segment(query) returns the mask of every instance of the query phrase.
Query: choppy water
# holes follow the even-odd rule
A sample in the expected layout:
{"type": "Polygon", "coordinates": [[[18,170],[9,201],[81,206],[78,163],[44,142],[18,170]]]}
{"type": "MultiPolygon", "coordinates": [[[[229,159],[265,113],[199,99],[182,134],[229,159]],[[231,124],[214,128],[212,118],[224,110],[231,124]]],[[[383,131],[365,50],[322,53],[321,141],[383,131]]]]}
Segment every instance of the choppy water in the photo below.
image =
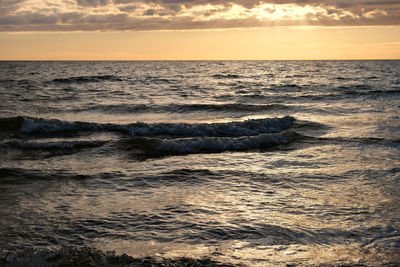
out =
{"type": "Polygon", "coordinates": [[[110,250],[134,256],[209,258],[224,263],[265,266],[282,264],[319,265],[363,264],[369,266],[400,263],[400,61],[258,61],[184,62],[0,62],[0,252],[53,249],[60,245],[91,246],[105,251],[110,250]]]}

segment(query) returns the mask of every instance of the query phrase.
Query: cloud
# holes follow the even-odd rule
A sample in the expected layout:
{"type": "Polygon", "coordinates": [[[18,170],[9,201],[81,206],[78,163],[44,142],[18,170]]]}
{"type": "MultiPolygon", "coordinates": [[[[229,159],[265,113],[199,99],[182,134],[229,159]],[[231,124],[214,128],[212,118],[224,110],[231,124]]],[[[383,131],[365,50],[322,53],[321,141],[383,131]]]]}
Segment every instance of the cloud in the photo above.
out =
{"type": "Polygon", "coordinates": [[[314,25],[327,26],[382,25],[400,25],[400,2],[388,0],[384,1],[375,1],[355,0],[351,1],[323,0],[274,0],[270,1],[248,0],[128,0],[0,0],[0,31],[85,31],[160,30],[203,29],[250,27],[261,27],[273,25],[292,26],[314,25]]]}
{"type": "Polygon", "coordinates": [[[77,4],[81,6],[89,7],[93,7],[102,6],[106,5],[110,3],[110,0],[77,0],[77,4]]]}

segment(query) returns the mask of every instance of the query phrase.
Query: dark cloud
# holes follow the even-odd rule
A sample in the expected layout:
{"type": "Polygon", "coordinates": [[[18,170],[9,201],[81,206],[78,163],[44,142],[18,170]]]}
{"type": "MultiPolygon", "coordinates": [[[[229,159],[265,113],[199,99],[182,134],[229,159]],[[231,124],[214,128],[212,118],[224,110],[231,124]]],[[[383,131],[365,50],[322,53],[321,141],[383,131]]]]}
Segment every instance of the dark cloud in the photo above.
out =
{"type": "Polygon", "coordinates": [[[118,8],[120,11],[130,13],[136,10],[137,8],[137,6],[133,5],[126,5],[124,6],[118,7],[118,8]]]}
{"type": "Polygon", "coordinates": [[[143,15],[148,16],[152,16],[157,12],[153,9],[147,9],[143,14],[143,15]]]}
{"type": "Polygon", "coordinates": [[[77,0],[77,4],[81,6],[89,7],[93,7],[102,6],[106,5],[110,3],[110,0],[77,0]]]}
{"type": "Polygon", "coordinates": [[[16,10],[17,9],[19,4],[23,2],[25,0],[0,0],[0,16],[4,14],[8,14],[16,10]]]}
{"type": "MultiPolygon", "coordinates": [[[[197,5],[203,5],[207,4],[218,5],[226,5],[237,4],[247,8],[251,8],[258,5],[261,2],[274,4],[278,4],[315,5],[328,5],[338,7],[357,7],[361,8],[365,6],[376,6],[380,7],[391,6],[399,6],[400,4],[399,0],[379,1],[351,0],[343,1],[345,0],[271,0],[267,1],[253,0],[77,0],[78,5],[91,6],[96,6],[109,4],[111,2],[118,4],[128,4],[147,3],[162,4],[160,5],[176,4],[181,5],[187,7],[191,7],[197,5]]],[[[11,2],[16,1],[20,2],[20,0],[2,0],[0,3],[6,1],[11,2]]]]}
{"type": "Polygon", "coordinates": [[[400,1],[375,1],[355,0],[351,1],[335,0],[274,0],[270,1],[246,0],[152,0],[145,1],[133,0],[77,0],[74,6],[68,6],[66,0],[59,0],[59,5],[44,7],[33,7],[25,2],[31,0],[0,0],[0,31],[95,31],[99,30],[108,31],[131,30],[171,30],[258,27],[274,25],[290,26],[305,25],[335,26],[400,25],[400,1]],[[264,6],[264,12],[272,14],[276,9],[289,10],[287,14],[276,19],[260,18],[252,8],[259,7],[263,4],[275,4],[279,6],[264,6]],[[294,4],[300,8],[306,6],[314,8],[315,12],[309,12],[301,18],[295,17],[288,4],[294,4]],[[234,5],[240,6],[243,11],[233,14],[229,13],[234,5]]]}

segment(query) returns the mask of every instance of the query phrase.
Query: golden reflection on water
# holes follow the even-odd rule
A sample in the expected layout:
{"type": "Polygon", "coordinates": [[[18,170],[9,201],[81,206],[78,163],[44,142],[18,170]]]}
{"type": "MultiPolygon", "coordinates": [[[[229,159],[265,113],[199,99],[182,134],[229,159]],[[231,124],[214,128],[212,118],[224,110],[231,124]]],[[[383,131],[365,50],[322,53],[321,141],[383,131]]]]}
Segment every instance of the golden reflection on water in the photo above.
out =
{"type": "MultiPolygon", "coordinates": [[[[394,211],[398,210],[398,205],[390,195],[383,192],[357,169],[384,169],[390,165],[391,159],[387,159],[383,162],[368,153],[361,155],[359,150],[343,147],[339,145],[322,145],[317,147],[305,147],[291,151],[255,153],[227,153],[220,155],[195,155],[183,157],[173,157],[156,161],[153,175],[169,166],[172,170],[196,162],[198,170],[207,169],[213,174],[228,170],[236,175],[220,177],[209,177],[213,182],[184,185],[179,188],[166,184],[160,187],[135,190],[114,190],[112,194],[107,195],[107,191],[84,190],[78,183],[71,182],[63,188],[63,194],[49,191],[47,197],[43,198],[48,213],[55,212],[57,206],[70,205],[68,217],[75,220],[100,216],[111,217],[118,213],[137,214],[163,210],[169,207],[194,207],[203,211],[199,213],[194,212],[188,217],[176,218],[182,220],[193,220],[204,224],[217,222],[226,227],[238,228],[238,224],[250,224],[256,221],[258,225],[277,226],[305,234],[305,239],[293,244],[289,242],[277,244],[274,236],[253,239],[249,242],[236,240],[222,241],[217,245],[207,244],[189,244],[182,242],[166,242],[133,240],[117,240],[97,238],[93,240],[95,246],[103,250],[113,250],[136,257],[151,256],[200,258],[204,256],[210,256],[216,260],[233,263],[244,263],[250,266],[273,266],[291,264],[309,265],[330,264],[357,264],[378,265],[383,261],[400,261],[395,250],[366,247],[359,243],[343,240],[328,242],[307,242],[307,237],[313,238],[317,230],[330,229],[334,232],[388,225],[394,226],[394,222],[385,222],[384,215],[386,207],[396,205],[394,211]],[[257,174],[252,179],[246,174],[257,174]],[[352,179],[346,179],[346,175],[351,175],[352,179]]],[[[26,209],[35,204],[26,202],[26,209]]],[[[178,227],[176,236],[182,235],[178,227]]],[[[388,218],[395,218],[392,213],[388,218]]]]}
{"type": "Polygon", "coordinates": [[[285,246],[279,245],[266,247],[261,249],[257,248],[241,248],[239,247],[233,251],[231,257],[234,258],[249,258],[251,254],[251,266],[287,266],[287,264],[298,264],[302,266],[319,265],[327,264],[330,265],[343,265],[366,264],[370,266],[378,266],[385,262],[398,262],[400,256],[395,254],[391,256],[389,251],[381,251],[374,249],[366,249],[361,247],[361,244],[347,244],[345,245],[293,245],[285,246]]]}
{"type": "MultiPolygon", "coordinates": [[[[134,257],[143,257],[152,256],[170,258],[188,257],[193,258],[198,258],[209,257],[214,260],[224,263],[237,264],[243,264],[247,266],[286,266],[289,264],[294,264],[302,266],[317,266],[326,264],[330,266],[343,265],[354,265],[359,264],[369,266],[381,266],[386,263],[400,262],[400,255],[396,249],[368,248],[359,243],[347,244],[317,245],[313,244],[309,245],[296,244],[290,245],[264,245],[270,243],[272,240],[262,239],[260,240],[254,240],[250,243],[243,241],[229,241],[221,242],[216,246],[207,246],[200,244],[194,245],[171,243],[161,243],[153,241],[139,241],[133,242],[120,241],[114,245],[117,253],[122,254],[124,253],[134,257]]],[[[113,247],[112,241],[101,242],[101,240],[97,242],[98,248],[103,249],[113,247]]]]}
{"type": "MultiPolygon", "coordinates": [[[[369,185],[353,184],[347,181],[329,186],[320,191],[313,188],[300,190],[290,189],[274,190],[267,196],[261,193],[247,194],[237,190],[227,192],[211,191],[204,188],[194,191],[188,191],[184,189],[180,192],[163,190],[163,194],[153,199],[153,207],[140,204],[137,208],[159,208],[170,205],[192,205],[198,208],[216,212],[208,214],[204,212],[198,215],[193,215],[192,219],[198,221],[220,222],[224,225],[235,227],[234,223],[238,221],[249,222],[255,221],[271,225],[285,226],[292,230],[303,231],[318,229],[326,229],[347,230],[355,227],[354,222],[356,215],[350,215],[349,220],[337,219],[334,213],[341,212],[345,213],[351,209],[364,210],[372,214],[379,208],[390,203],[390,199],[382,195],[377,194],[369,185]],[[317,207],[322,207],[320,214],[317,207]]],[[[244,241],[230,241],[222,242],[216,246],[200,244],[189,245],[172,242],[161,243],[153,241],[118,242],[114,244],[108,240],[105,248],[114,248],[117,252],[139,257],[148,256],[179,257],[190,257],[199,258],[212,255],[213,259],[224,262],[237,263],[244,263],[250,266],[283,266],[287,264],[314,265],[327,264],[366,264],[371,266],[379,265],[384,261],[400,261],[399,257],[395,251],[382,250],[363,247],[361,243],[327,244],[298,244],[274,245],[274,237],[255,240],[251,244],[244,241]]],[[[371,227],[378,224],[382,224],[381,217],[372,218],[368,220],[357,220],[357,227],[371,227]]],[[[132,210],[137,204],[137,199],[122,198],[114,202],[121,204],[119,208],[128,207],[132,210]]]]}

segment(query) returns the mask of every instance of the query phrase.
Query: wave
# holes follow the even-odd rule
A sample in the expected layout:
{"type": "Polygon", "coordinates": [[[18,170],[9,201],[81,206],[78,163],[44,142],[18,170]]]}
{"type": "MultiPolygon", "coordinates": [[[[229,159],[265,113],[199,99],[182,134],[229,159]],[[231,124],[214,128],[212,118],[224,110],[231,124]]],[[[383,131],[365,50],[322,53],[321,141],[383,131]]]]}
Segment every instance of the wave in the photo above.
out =
{"type": "Polygon", "coordinates": [[[307,129],[301,129],[297,126],[293,126],[293,130],[300,130],[302,134],[299,134],[299,138],[297,140],[300,145],[300,142],[302,146],[307,145],[324,145],[328,144],[330,145],[335,144],[333,145],[360,146],[364,147],[367,146],[377,146],[387,148],[399,148],[400,144],[400,139],[383,138],[375,137],[324,137],[309,135],[303,131],[307,129]]]}
{"type": "Polygon", "coordinates": [[[110,141],[101,141],[40,141],[39,142],[33,141],[13,141],[0,143],[0,150],[4,150],[3,158],[5,157],[10,160],[30,160],[49,159],[49,158],[62,156],[75,154],[85,150],[94,149],[100,147],[109,142],[110,141]]]}
{"type": "Polygon", "coordinates": [[[240,78],[240,76],[235,74],[216,74],[211,76],[214,78],[219,79],[236,79],[240,78]]]}
{"type": "Polygon", "coordinates": [[[215,153],[229,151],[246,151],[258,149],[267,149],[292,142],[297,136],[297,134],[293,132],[284,132],[286,133],[267,134],[263,134],[255,136],[234,138],[226,137],[209,137],[196,139],[168,140],[163,140],[156,146],[155,150],[164,154],[184,154],[207,153],[215,153]]]}
{"type": "Polygon", "coordinates": [[[276,109],[286,109],[289,107],[288,106],[280,104],[241,104],[234,103],[230,104],[197,104],[179,105],[175,105],[170,107],[177,109],[175,110],[190,111],[196,111],[198,110],[203,111],[201,110],[208,111],[264,111],[276,109]]]}
{"type": "Polygon", "coordinates": [[[70,141],[48,142],[19,142],[14,141],[0,144],[0,147],[10,147],[17,148],[25,150],[74,150],[81,149],[98,147],[104,145],[108,141],[70,141]]]}
{"type": "Polygon", "coordinates": [[[364,91],[352,90],[350,89],[343,92],[347,95],[357,95],[364,96],[371,95],[392,94],[400,94],[400,89],[394,88],[395,89],[383,90],[372,90],[364,91]]]}
{"type": "Polygon", "coordinates": [[[173,79],[164,78],[160,77],[151,76],[148,76],[144,77],[144,80],[139,80],[145,83],[151,82],[152,83],[158,83],[173,84],[177,82],[177,80],[173,79]]]}
{"type": "Polygon", "coordinates": [[[264,89],[264,90],[269,91],[274,91],[283,92],[281,91],[290,92],[299,92],[303,90],[303,86],[295,84],[290,84],[290,83],[288,84],[273,84],[270,86],[264,89]]]}
{"type": "Polygon", "coordinates": [[[267,134],[262,134],[254,136],[230,137],[209,137],[187,138],[170,139],[156,138],[136,138],[128,140],[124,140],[120,142],[120,146],[127,150],[133,150],[140,156],[155,157],[159,156],[176,155],[196,154],[203,153],[218,153],[230,151],[242,151],[267,150],[282,145],[288,144],[295,140],[299,135],[297,133],[290,131],[267,134]]]}
{"type": "Polygon", "coordinates": [[[0,84],[5,84],[3,85],[12,84],[28,84],[33,82],[33,81],[26,79],[0,79],[0,84]]]}
{"type": "Polygon", "coordinates": [[[94,76],[78,76],[63,78],[57,78],[52,80],[52,82],[59,83],[87,83],[103,81],[122,81],[121,77],[116,76],[112,75],[96,75],[94,76]]]}
{"type": "Polygon", "coordinates": [[[329,138],[323,137],[319,137],[317,140],[320,142],[341,143],[353,143],[357,144],[374,145],[390,146],[394,147],[398,147],[399,141],[398,139],[379,138],[377,137],[363,137],[365,138],[359,137],[347,138],[337,137],[329,138]]]}
{"type": "Polygon", "coordinates": [[[77,174],[64,171],[49,172],[42,170],[32,170],[20,168],[10,168],[4,167],[0,169],[0,184],[23,184],[30,183],[34,181],[45,180],[83,180],[91,178],[93,176],[77,174]]]}
{"type": "MultiPolygon", "coordinates": [[[[275,133],[280,132],[291,127],[295,119],[289,115],[281,118],[251,119],[237,122],[219,123],[202,123],[198,124],[180,123],[158,123],[150,124],[139,122],[128,124],[106,124],[83,122],[78,121],[74,122],[63,121],[54,119],[47,119],[27,117],[20,117],[4,118],[0,119],[0,125],[5,125],[4,132],[11,132],[15,134],[47,136],[68,135],[78,135],[82,132],[95,132],[102,131],[122,133],[133,137],[140,136],[160,136],[169,137],[206,136],[251,136],[268,133],[275,133]]],[[[0,131],[3,131],[2,127],[0,131]]]]}
{"type": "Polygon", "coordinates": [[[179,155],[203,153],[219,153],[229,151],[243,151],[266,150],[282,145],[289,144],[297,138],[298,134],[288,129],[293,126],[295,118],[288,116],[280,118],[252,119],[243,121],[220,123],[201,123],[197,124],[181,123],[159,123],[149,124],[141,122],[129,124],[104,124],[84,122],[74,122],[28,117],[17,117],[0,119],[0,124],[9,125],[5,130],[10,132],[15,131],[12,138],[20,138],[24,140],[5,140],[0,144],[1,148],[19,152],[19,154],[9,154],[22,158],[62,156],[80,152],[81,150],[99,147],[109,142],[110,147],[122,152],[126,151],[135,158],[142,159],[172,155],[179,155]],[[100,132],[115,132],[123,135],[115,141],[93,140],[86,141],[66,139],[57,140],[53,139],[29,141],[25,138],[34,138],[75,137],[100,132]]]}
{"type": "Polygon", "coordinates": [[[17,117],[12,117],[0,118],[0,133],[10,133],[18,131],[25,120],[24,117],[19,116],[17,117]]]}
{"type": "Polygon", "coordinates": [[[0,255],[0,265],[21,266],[168,266],[172,267],[177,266],[217,266],[233,267],[234,265],[227,263],[221,263],[206,257],[198,259],[184,257],[169,259],[168,258],[154,257],[134,258],[125,254],[121,255],[116,255],[115,252],[104,252],[92,247],[61,246],[54,249],[44,249],[40,250],[26,249],[22,251],[4,253],[4,255],[0,255]]]}
{"type": "Polygon", "coordinates": [[[334,89],[342,93],[353,92],[365,92],[370,91],[374,88],[367,84],[353,84],[351,85],[341,85],[335,88],[334,89]]]}
{"type": "MultiPolygon", "coordinates": [[[[129,104],[107,105],[98,105],[86,109],[91,110],[97,110],[105,112],[122,113],[139,113],[151,111],[152,112],[180,112],[178,113],[187,112],[199,112],[203,111],[220,112],[252,112],[274,110],[278,109],[279,110],[287,109],[290,108],[286,105],[280,104],[243,104],[232,103],[228,104],[181,104],[159,105],[129,104]]],[[[79,108],[73,111],[83,111],[79,108]]]]}

